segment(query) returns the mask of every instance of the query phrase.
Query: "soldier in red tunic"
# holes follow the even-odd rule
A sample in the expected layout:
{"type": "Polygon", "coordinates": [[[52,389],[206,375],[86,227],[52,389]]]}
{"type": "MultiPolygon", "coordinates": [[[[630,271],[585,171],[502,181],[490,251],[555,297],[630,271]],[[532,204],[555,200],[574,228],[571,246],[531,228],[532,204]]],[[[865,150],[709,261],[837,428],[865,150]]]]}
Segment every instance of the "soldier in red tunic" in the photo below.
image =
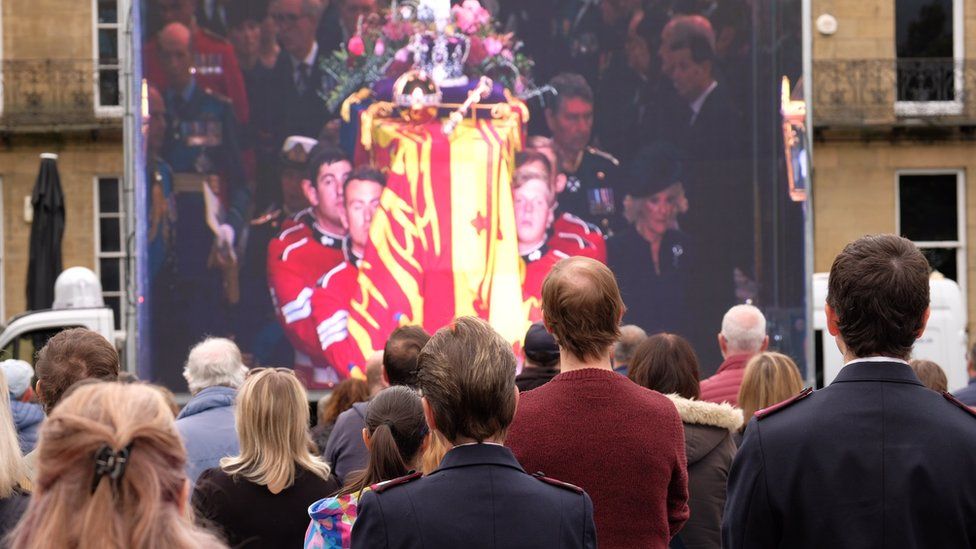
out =
{"type": "Polygon", "coordinates": [[[317,145],[310,155],[308,177],[302,183],[310,207],[282,224],[282,232],[268,245],[268,263],[267,268],[271,297],[279,320],[296,351],[296,369],[310,371],[312,363],[309,357],[320,352],[320,344],[315,324],[311,315],[311,302],[313,293],[323,277],[346,259],[343,243],[346,233],[342,203],[343,186],[351,170],[351,166],[344,152],[333,147],[317,145]]]}
{"type": "Polygon", "coordinates": [[[313,319],[319,340],[319,349],[313,357],[314,370],[311,387],[336,381],[350,376],[365,379],[364,359],[358,345],[348,336],[347,323],[350,302],[358,288],[359,265],[368,241],[370,224],[380,202],[380,197],[385,185],[385,176],[376,170],[368,167],[360,167],[351,174],[344,185],[345,220],[348,231],[346,241],[347,259],[324,276],[315,290],[311,302],[313,319]]]}
{"type": "MultiPolygon", "coordinates": [[[[191,45],[194,55],[194,75],[197,82],[202,88],[211,90],[230,99],[238,122],[242,127],[249,121],[249,105],[243,78],[233,46],[222,37],[196,24],[194,17],[196,3],[192,0],[156,0],[156,7],[161,18],[159,29],[172,22],[178,22],[188,27],[191,31],[191,45]]],[[[155,36],[144,44],[143,51],[144,73],[149,83],[163,90],[169,85],[159,57],[159,47],[155,36]]]]}
{"type": "Polygon", "coordinates": [[[516,172],[512,185],[519,253],[521,257],[523,298],[523,308],[529,322],[541,321],[541,293],[542,283],[552,267],[560,260],[573,255],[585,255],[589,248],[589,244],[575,236],[561,236],[557,234],[550,234],[550,228],[553,224],[555,201],[555,194],[546,176],[538,172],[524,170],[516,172]]]}
{"type": "MultiPolygon", "coordinates": [[[[599,228],[568,212],[554,215],[550,232],[552,239],[548,245],[568,255],[582,255],[607,263],[606,242],[599,228]]],[[[529,148],[516,156],[516,173],[531,172],[544,175],[548,180],[554,196],[558,195],[565,186],[566,176],[553,170],[555,157],[547,138],[532,137],[529,142],[529,148]]]]}

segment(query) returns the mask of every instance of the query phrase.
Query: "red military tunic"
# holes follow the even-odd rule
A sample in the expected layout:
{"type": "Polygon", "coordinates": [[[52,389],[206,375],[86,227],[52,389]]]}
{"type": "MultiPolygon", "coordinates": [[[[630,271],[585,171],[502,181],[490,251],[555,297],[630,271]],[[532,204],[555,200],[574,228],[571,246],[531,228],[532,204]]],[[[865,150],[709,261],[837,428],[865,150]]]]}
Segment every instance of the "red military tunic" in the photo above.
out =
{"type": "Polygon", "coordinates": [[[312,296],[312,318],[317,332],[319,347],[312,357],[314,368],[311,388],[350,377],[365,379],[364,358],[358,346],[350,337],[347,329],[348,313],[351,301],[358,287],[359,259],[348,252],[348,259],[324,275],[320,281],[312,296]]]}
{"type": "Polygon", "coordinates": [[[588,257],[606,263],[607,257],[606,242],[600,229],[576,216],[567,212],[558,216],[551,228],[552,237],[547,245],[551,248],[558,250],[568,255],[588,257]]]}
{"type": "Polygon", "coordinates": [[[310,357],[322,354],[317,328],[312,317],[312,297],[322,278],[346,259],[343,247],[344,237],[325,233],[315,227],[314,218],[309,210],[304,210],[295,216],[292,221],[285,223],[277,238],[271,240],[268,247],[267,264],[269,288],[277,316],[288,338],[296,350],[296,365],[312,366],[310,357]]]}
{"type": "MultiPolygon", "coordinates": [[[[241,125],[247,124],[249,117],[249,105],[242,74],[232,45],[224,39],[206,29],[196,27],[191,36],[193,52],[202,59],[208,59],[202,56],[210,56],[216,66],[198,67],[195,75],[198,85],[205,89],[210,89],[229,98],[232,102],[235,115],[241,125]]],[[[160,90],[166,89],[168,82],[159,57],[157,40],[155,36],[144,44],[143,51],[144,73],[149,83],[160,90]]]]}

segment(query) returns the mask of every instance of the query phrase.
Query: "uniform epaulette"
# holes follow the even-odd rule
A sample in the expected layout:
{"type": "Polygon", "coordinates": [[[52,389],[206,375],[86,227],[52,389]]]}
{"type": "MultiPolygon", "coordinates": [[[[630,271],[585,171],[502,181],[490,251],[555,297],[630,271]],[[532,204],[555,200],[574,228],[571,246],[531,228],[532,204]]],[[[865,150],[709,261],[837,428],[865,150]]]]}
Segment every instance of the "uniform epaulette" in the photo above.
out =
{"type": "Polygon", "coordinates": [[[792,405],[813,393],[812,387],[808,387],[799,393],[788,399],[755,412],[754,416],[757,420],[761,420],[776,412],[786,408],[792,405]]]}
{"type": "Polygon", "coordinates": [[[422,472],[417,471],[398,478],[378,483],[371,486],[371,490],[377,493],[381,493],[393,487],[403,485],[418,479],[423,476],[422,472]]]}
{"type": "Polygon", "coordinates": [[[961,408],[971,415],[976,417],[976,410],[975,410],[956,398],[955,396],[948,392],[944,391],[942,394],[944,398],[961,408]]]}
{"type": "Polygon", "coordinates": [[[604,151],[597,149],[591,146],[587,147],[587,151],[593,154],[604,158],[609,161],[615,166],[619,166],[620,164],[619,160],[612,155],[604,151]]]}
{"type": "Polygon", "coordinates": [[[211,88],[204,88],[204,93],[208,95],[225,103],[231,103],[233,102],[231,98],[217,92],[211,88]]]}
{"type": "Polygon", "coordinates": [[[544,483],[564,489],[572,491],[578,494],[582,494],[585,492],[581,487],[555,479],[548,477],[546,477],[544,473],[540,471],[535,473],[531,476],[544,483]]]}

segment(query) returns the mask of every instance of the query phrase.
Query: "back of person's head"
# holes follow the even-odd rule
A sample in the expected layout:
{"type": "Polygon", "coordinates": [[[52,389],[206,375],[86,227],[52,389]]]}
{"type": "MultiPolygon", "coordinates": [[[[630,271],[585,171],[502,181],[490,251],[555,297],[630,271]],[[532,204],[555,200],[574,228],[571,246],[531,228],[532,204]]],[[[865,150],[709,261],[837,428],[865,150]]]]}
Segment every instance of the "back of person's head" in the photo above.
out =
{"type": "Polygon", "coordinates": [[[417,363],[421,350],[432,337],[422,327],[414,325],[400,326],[392,332],[385,345],[382,361],[385,374],[390,385],[403,385],[413,388],[417,388],[417,363]]]}
{"type": "Polygon", "coordinates": [[[365,419],[365,428],[368,434],[369,458],[366,469],[354,475],[343,489],[342,493],[360,492],[366,487],[376,483],[406,475],[413,469],[429,431],[425,420],[421,399],[416,392],[404,386],[393,386],[381,392],[371,400],[367,408],[365,419]]]}
{"type": "Polygon", "coordinates": [[[783,401],[802,391],[803,387],[803,381],[797,365],[790,357],[776,352],[763,352],[752,357],[748,362],[745,369],[738,397],[738,402],[746,422],[759,410],[783,401]]]}
{"type": "Polygon", "coordinates": [[[682,337],[674,334],[662,333],[647,338],[638,345],[628,371],[628,377],[637,384],[664,394],[675,394],[688,399],[696,399],[700,398],[699,375],[699,366],[697,358],[689,342],[682,337]]]}
{"type": "Polygon", "coordinates": [[[614,360],[617,365],[629,365],[632,361],[637,348],[647,337],[646,332],[638,326],[634,325],[625,325],[620,327],[620,337],[614,346],[614,360]]]}
{"type": "Polygon", "coordinates": [[[573,257],[557,262],[544,280],[542,290],[542,306],[544,323],[562,349],[581,361],[600,360],[620,338],[620,320],[626,310],[613,274],[606,265],[598,261],[582,257],[573,257]]]}
{"type": "Polygon", "coordinates": [[[184,367],[183,376],[187,381],[190,392],[195,393],[203,389],[214,386],[223,386],[237,389],[242,384],[247,370],[243,363],[241,353],[237,345],[231,339],[210,337],[197,344],[191,349],[184,367]]]}
{"type": "Polygon", "coordinates": [[[37,396],[48,414],[59,402],[67,389],[80,380],[89,378],[107,381],[117,381],[120,369],[119,356],[113,345],[101,335],[85,328],[72,328],[54,335],[38,353],[35,368],[37,396]]]}
{"type": "Polygon", "coordinates": [[[766,319],[760,310],[752,305],[742,304],[731,307],[723,317],[720,335],[725,342],[724,349],[727,355],[744,354],[753,354],[763,351],[767,342],[766,329],[766,319]]]}
{"type": "Polygon", "coordinates": [[[910,366],[924,386],[937,392],[944,392],[948,390],[948,382],[947,377],[944,371],[937,363],[932,361],[915,359],[908,362],[910,366]]]}
{"type": "Polygon", "coordinates": [[[30,389],[30,383],[35,371],[28,362],[16,359],[8,359],[0,362],[0,368],[6,378],[8,390],[12,398],[19,399],[30,389]]]}
{"type": "Polygon", "coordinates": [[[359,379],[349,378],[339,383],[333,390],[330,397],[324,403],[320,400],[317,407],[319,424],[326,424],[334,422],[341,413],[351,408],[354,403],[366,401],[370,395],[367,383],[359,379]]]}
{"type": "Polygon", "coordinates": [[[558,367],[560,356],[559,347],[552,335],[547,331],[541,322],[535,322],[530,326],[525,335],[522,348],[525,359],[524,368],[534,368],[550,369],[558,367]]]}
{"type": "Polygon", "coordinates": [[[10,396],[5,374],[0,370],[0,499],[10,496],[15,489],[22,487],[26,478],[26,471],[22,457],[16,427],[14,422],[10,405],[10,396]]]}
{"type": "Polygon", "coordinates": [[[263,485],[276,494],[294,484],[296,465],[326,480],[331,472],[329,466],[311,453],[312,443],[308,429],[310,414],[306,391],[292,370],[281,368],[257,368],[250,371],[236,398],[236,426],[240,442],[240,455],[222,458],[219,465],[229,475],[239,475],[256,484],[263,485]]]}
{"type": "Polygon", "coordinates": [[[516,361],[510,345],[485,321],[475,317],[459,317],[450,325],[437,331],[421,353],[419,361],[419,386],[433,418],[433,428],[440,432],[450,442],[466,439],[481,442],[490,439],[502,440],[514,416],[517,399],[515,381],[516,361]]]}
{"type": "Polygon", "coordinates": [[[912,241],[896,235],[883,234],[863,237],[848,244],[835,259],[830,270],[826,303],[836,317],[836,328],[848,352],[855,357],[883,356],[907,359],[916,340],[924,330],[929,304],[929,263],[912,241]]]}
{"type": "Polygon", "coordinates": [[[98,547],[182,548],[221,547],[221,543],[211,535],[194,527],[185,512],[187,479],[184,470],[186,454],[169,409],[158,391],[144,384],[92,383],[75,389],[57,406],[41,428],[35,489],[27,511],[12,536],[12,548],[65,547],[91,548],[98,547]]]}
{"type": "Polygon", "coordinates": [[[366,381],[371,395],[375,395],[387,386],[383,376],[383,351],[375,351],[366,361],[365,367],[366,381]]]}

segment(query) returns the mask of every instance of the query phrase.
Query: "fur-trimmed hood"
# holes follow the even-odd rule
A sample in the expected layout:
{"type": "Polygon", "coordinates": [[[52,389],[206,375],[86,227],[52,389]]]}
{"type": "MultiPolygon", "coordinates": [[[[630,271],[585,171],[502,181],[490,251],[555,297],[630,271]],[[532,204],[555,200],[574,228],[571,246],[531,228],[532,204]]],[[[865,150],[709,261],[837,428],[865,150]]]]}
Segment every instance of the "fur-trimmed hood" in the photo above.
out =
{"type": "Polygon", "coordinates": [[[674,404],[685,425],[685,437],[687,458],[689,466],[704,458],[725,440],[731,437],[731,433],[738,430],[743,423],[742,411],[727,403],[720,404],[683,398],[675,394],[670,394],[666,395],[674,404]]]}

